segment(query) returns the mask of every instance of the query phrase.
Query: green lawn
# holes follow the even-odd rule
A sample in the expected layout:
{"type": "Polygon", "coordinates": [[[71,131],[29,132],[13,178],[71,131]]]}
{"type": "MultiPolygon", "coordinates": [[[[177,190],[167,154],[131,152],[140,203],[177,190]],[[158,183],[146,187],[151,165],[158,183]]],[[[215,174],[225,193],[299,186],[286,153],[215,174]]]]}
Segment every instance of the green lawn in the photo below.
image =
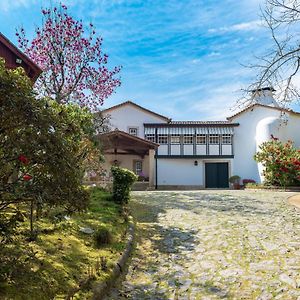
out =
{"type": "Polygon", "coordinates": [[[18,236],[15,242],[0,249],[1,260],[0,265],[0,272],[7,273],[7,278],[0,280],[0,299],[64,299],[69,291],[77,287],[80,282],[86,282],[89,277],[89,283],[85,284],[86,288],[76,293],[73,299],[88,299],[91,295],[90,287],[93,281],[107,278],[112,268],[113,264],[117,259],[125,246],[125,235],[127,224],[125,217],[120,206],[111,201],[109,194],[94,187],[91,191],[91,199],[89,207],[86,212],[75,214],[55,225],[47,218],[43,218],[43,221],[38,221],[35,225],[41,232],[36,241],[30,242],[26,241],[26,232],[28,232],[29,224],[28,220],[22,223],[18,231],[18,236]],[[88,227],[93,229],[106,228],[111,232],[113,239],[110,244],[96,247],[93,236],[79,231],[80,227],[88,227]]]}

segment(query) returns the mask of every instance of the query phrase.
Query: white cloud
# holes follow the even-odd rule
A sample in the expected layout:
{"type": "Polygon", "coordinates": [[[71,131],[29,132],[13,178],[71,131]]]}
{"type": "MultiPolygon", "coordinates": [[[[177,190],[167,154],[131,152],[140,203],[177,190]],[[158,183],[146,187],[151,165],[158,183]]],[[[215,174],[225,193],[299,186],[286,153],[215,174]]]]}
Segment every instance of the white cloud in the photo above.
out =
{"type": "Polygon", "coordinates": [[[262,21],[260,20],[254,20],[254,21],[238,23],[239,24],[234,24],[230,26],[225,26],[217,28],[212,28],[207,31],[210,33],[227,32],[244,31],[252,31],[259,30],[262,26],[262,21]]]}
{"type": "Polygon", "coordinates": [[[37,3],[39,1],[35,0],[19,0],[9,1],[3,0],[1,1],[0,2],[0,10],[7,12],[11,10],[16,9],[22,7],[28,7],[37,3]]]}

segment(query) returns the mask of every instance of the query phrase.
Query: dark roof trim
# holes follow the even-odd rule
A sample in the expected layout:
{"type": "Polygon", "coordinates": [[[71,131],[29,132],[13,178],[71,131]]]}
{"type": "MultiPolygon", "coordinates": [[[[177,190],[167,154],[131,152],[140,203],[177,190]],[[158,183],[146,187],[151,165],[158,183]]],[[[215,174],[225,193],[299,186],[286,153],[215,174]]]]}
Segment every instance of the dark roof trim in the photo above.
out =
{"type": "Polygon", "coordinates": [[[108,112],[115,109],[129,104],[134,106],[142,110],[157,116],[158,117],[163,119],[167,121],[168,122],[172,121],[171,120],[170,118],[164,116],[152,111],[141,106],[131,101],[126,101],[122,103],[121,103],[106,109],[102,110],[102,112],[108,112]]]}
{"type": "Polygon", "coordinates": [[[227,118],[228,121],[230,121],[241,114],[249,110],[250,109],[254,108],[255,106],[259,107],[263,107],[273,109],[286,113],[290,113],[298,115],[300,115],[300,112],[296,112],[292,110],[278,107],[276,107],[265,105],[259,103],[255,103],[245,108],[239,112],[227,118]]]}
{"type": "Polygon", "coordinates": [[[183,124],[175,123],[144,123],[144,127],[172,127],[170,128],[177,127],[236,127],[240,125],[239,123],[223,122],[225,123],[216,123],[212,122],[210,123],[181,123],[183,124]]]}
{"type": "Polygon", "coordinates": [[[185,158],[190,159],[221,159],[228,158],[226,159],[234,158],[234,155],[155,155],[155,157],[159,159],[159,158],[164,159],[181,159],[185,158]]]}
{"type": "Polygon", "coordinates": [[[270,91],[275,92],[276,90],[272,87],[261,87],[263,88],[259,88],[255,89],[249,91],[253,93],[254,93],[262,91],[270,91]]]}
{"type": "Polygon", "coordinates": [[[33,80],[35,81],[40,74],[42,73],[42,69],[27,56],[21,51],[8,39],[0,32],[0,42],[2,43],[11,51],[17,56],[23,60],[30,68],[34,70],[35,76],[34,74],[33,80]]]}
{"type": "Polygon", "coordinates": [[[142,138],[131,135],[130,134],[120,130],[116,129],[116,130],[101,134],[97,135],[97,136],[101,138],[104,137],[110,138],[108,137],[121,136],[130,139],[133,141],[139,142],[149,146],[149,147],[154,149],[158,148],[159,144],[146,140],[142,138]]]}

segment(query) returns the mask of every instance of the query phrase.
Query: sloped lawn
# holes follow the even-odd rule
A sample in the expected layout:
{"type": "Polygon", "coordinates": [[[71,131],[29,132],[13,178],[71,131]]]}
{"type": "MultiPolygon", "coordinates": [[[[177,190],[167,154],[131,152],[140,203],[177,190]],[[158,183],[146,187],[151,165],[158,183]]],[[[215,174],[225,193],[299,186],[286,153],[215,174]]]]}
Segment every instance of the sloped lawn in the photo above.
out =
{"type": "Polygon", "coordinates": [[[92,294],[90,287],[95,280],[102,280],[108,276],[114,263],[118,258],[124,247],[127,224],[126,219],[120,206],[111,201],[110,194],[94,187],[91,191],[91,201],[87,212],[80,213],[70,216],[62,216],[62,221],[53,224],[53,217],[43,218],[43,221],[39,221],[34,225],[41,231],[36,241],[28,241],[29,220],[24,220],[18,230],[18,236],[14,242],[0,249],[1,260],[0,268],[0,299],[64,299],[70,291],[75,291],[80,283],[84,283],[84,288],[75,293],[73,299],[89,299],[92,294]],[[100,228],[108,229],[111,233],[113,239],[111,243],[97,247],[92,234],[82,233],[79,228],[90,228],[96,231],[100,228]]]}

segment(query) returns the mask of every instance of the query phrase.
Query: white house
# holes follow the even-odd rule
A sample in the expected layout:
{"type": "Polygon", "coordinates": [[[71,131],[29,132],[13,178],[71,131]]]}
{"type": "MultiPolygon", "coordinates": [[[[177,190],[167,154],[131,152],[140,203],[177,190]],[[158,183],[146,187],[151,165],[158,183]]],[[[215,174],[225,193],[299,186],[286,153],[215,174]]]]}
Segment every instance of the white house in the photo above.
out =
{"type": "Polygon", "coordinates": [[[158,188],[169,188],[182,187],[194,189],[199,188],[228,188],[228,178],[233,175],[238,175],[242,178],[253,179],[259,182],[263,181],[261,168],[252,158],[262,142],[269,140],[272,134],[282,140],[293,140],[296,146],[300,148],[300,113],[285,109],[279,107],[273,97],[273,89],[268,87],[255,91],[256,102],[243,110],[227,118],[227,121],[173,121],[169,118],[128,101],[104,110],[103,114],[110,116],[111,132],[98,136],[103,142],[106,160],[105,168],[109,171],[111,164],[116,164],[148,177],[150,186],[158,188]]]}

